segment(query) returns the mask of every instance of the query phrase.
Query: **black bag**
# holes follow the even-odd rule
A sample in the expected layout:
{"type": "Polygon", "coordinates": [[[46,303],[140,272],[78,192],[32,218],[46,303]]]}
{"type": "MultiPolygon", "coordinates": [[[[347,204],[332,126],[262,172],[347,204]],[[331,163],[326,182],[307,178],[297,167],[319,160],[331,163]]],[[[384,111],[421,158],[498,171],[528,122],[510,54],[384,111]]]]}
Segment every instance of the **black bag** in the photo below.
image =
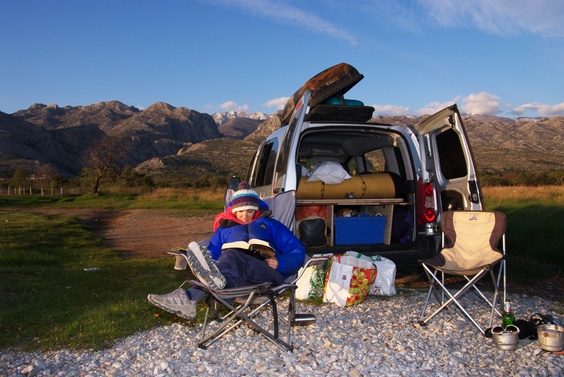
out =
{"type": "Polygon", "coordinates": [[[323,246],[327,244],[327,233],[326,223],[325,219],[320,217],[315,216],[311,216],[303,219],[298,222],[297,227],[297,235],[300,240],[306,247],[323,246]]]}

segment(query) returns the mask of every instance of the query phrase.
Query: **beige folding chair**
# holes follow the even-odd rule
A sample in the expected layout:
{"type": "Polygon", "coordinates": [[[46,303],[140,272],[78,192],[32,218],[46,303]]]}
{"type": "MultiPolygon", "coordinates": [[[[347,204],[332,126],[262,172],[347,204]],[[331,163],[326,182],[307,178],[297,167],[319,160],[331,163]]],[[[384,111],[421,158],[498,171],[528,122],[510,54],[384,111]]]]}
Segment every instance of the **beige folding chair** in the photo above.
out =
{"type": "Polygon", "coordinates": [[[501,317],[502,306],[506,296],[506,272],[505,249],[506,216],[499,212],[473,211],[450,211],[442,213],[441,224],[443,235],[443,248],[439,254],[433,258],[420,261],[430,282],[430,286],[419,322],[423,327],[444,309],[453,304],[485,335],[485,330],[469,313],[464,307],[462,298],[468,291],[477,293],[479,297],[489,305],[491,312],[488,328],[492,326],[493,317],[496,312],[501,317]],[[456,292],[450,292],[445,283],[445,275],[463,276],[466,280],[465,285],[456,292]],[[493,287],[493,296],[490,301],[487,293],[481,291],[475,284],[489,273],[493,287]],[[426,317],[426,313],[430,298],[434,291],[441,306],[432,313],[426,317]],[[500,286],[503,290],[503,299],[500,298],[500,286]],[[439,286],[441,290],[441,295],[436,294],[439,286]],[[501,239],[501,251],[498,247],[501,239]],[[445,301],[445,294],[450,298],[445,301]],[[498,267],[497,274],[494,270],[498,267]]]}

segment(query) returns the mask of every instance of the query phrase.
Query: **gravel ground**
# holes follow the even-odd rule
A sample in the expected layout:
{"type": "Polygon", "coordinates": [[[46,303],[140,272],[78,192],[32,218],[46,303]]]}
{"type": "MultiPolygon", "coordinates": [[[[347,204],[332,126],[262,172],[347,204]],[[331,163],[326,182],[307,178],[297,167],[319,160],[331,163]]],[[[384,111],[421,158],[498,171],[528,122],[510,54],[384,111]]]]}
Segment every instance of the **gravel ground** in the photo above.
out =
{"type": "MultiPolygon", "coordinates": [[[[294,328],[293,341],[296,348],[293,352],[282,351],[243,325],[206,350],[196,348],[196,335],[202,326],[180,323],[156,328],[123,339],[110,349],[98,351],[85,350],[77,351],[62,350],[43,353],[16,353],[0,350],[0,376],[9,376],[257,376],[483,376],[564,376],[564,356],[542,350],[537,341],[522,339],[515,351],[498,350],[491,339],[486,338],[456,311],[443,312],[426,327],[420,327],[417,323],[425,294],[422,289],[401,289],[396,297],[371,296],[366,302],[350,307],[342,308],[332,304],[317,306],[298,303],[298,311],[315,313],[318,319],[314,325],[294,328]]],[[[517,318],[528,319],[532,313],[539,312],[553,315],[556,322],[564,324],[561,305],[535,296],[512,295],[517,318]]],[[[476,315],[482,323],[487,323],[490,314],[476,315]]]]}

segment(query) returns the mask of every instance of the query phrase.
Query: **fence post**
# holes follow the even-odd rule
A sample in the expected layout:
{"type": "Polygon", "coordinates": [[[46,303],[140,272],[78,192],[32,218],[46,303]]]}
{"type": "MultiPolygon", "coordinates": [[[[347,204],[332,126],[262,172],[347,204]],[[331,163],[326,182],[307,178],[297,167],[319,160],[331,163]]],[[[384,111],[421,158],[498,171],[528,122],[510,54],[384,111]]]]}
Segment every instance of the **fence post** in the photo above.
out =
{"type": "Polygon", "coordinates": [[[63,188],[64,187],[60,186],[60,196],[63,196],[63,188]]]}

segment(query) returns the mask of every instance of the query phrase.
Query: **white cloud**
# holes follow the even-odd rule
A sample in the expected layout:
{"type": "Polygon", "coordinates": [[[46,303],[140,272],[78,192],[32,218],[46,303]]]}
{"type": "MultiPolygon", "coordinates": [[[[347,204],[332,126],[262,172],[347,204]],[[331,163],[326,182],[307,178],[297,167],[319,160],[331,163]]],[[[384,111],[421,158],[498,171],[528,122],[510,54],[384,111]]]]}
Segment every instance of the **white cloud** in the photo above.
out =
{"type": "Polygon", "coordinates": [[[409,108],[404,106],[390,105],[382,105],[374,104],[376,105],[372,105],[375,109],[375,114],[378,115],[393,116],[406,115],[410,112],[409,108]]]}
{"type": "Polygon", "coordinates": [[[279,110],[283,109],[289,97],[279,97],[281,98],[272,99],[266,102],[263,106],[267,107],[268,108],[276,108],[274,109],[279,110]]]}
{"type": "Polygon", "coordinates": [[[428,104],[424,107],[417,110],[416,113],[419,115],[431,115],[447,107],[452,105],[458,101],[460,97],[457,97],[453,99],[445,102],[432,102],[428,104]]]}
{"type": "Polygon", "coordinates": [[[227,101],[218,106],[224,111],[236,111],[247,112],[249,108],[249,107],[250,106],[246,105],[239,106],[236,102],[232,101],[227,101]]]}
{"type": "Polygon", "coordinates": [[[521,32],[527,32],[552,37],[564,38],[564,24],[561,19],[564,12],[564,1],[560,0],[474,0],[470,1],[448,0],[418,0],[419,4],[427,11],[428,16],[444,27],[474,27],[493,34],[515,34],[521,32]]]}
{"type": "Polygon", "coordinates": [[[239,8],[246,12],[272,19],[282,23],[294,24],[321,34],[325,34],[338,39],[344,40],[354,45],[357,44],[356,37],[350,32],[309,12],[304,11],[290,4],[286,1],[278,0],[215,0],[216,3],[232,6],[239,8]]]}
{"type": "Polygon", "coordinates": [[[460,108],[462,112],[470,114],[488,114],[492,115],[501,113],[504,107],[500,101],[500,98],[496,96],[486,92],[482,92],[477,94],[473,94],[473,93],[462,99],[462,104],[460,108]]]}
{"type": "Polygon", "coordinates": [[[549,105],[538,103],[531,103],[529,104],[524,104],[519,106],[515,108],[511,111],[513,115],[520,116],[527,112],[536,112],[543,116],[560,116],[564,115],[564,103],[561,103],[553,105],[549,105]]]}

